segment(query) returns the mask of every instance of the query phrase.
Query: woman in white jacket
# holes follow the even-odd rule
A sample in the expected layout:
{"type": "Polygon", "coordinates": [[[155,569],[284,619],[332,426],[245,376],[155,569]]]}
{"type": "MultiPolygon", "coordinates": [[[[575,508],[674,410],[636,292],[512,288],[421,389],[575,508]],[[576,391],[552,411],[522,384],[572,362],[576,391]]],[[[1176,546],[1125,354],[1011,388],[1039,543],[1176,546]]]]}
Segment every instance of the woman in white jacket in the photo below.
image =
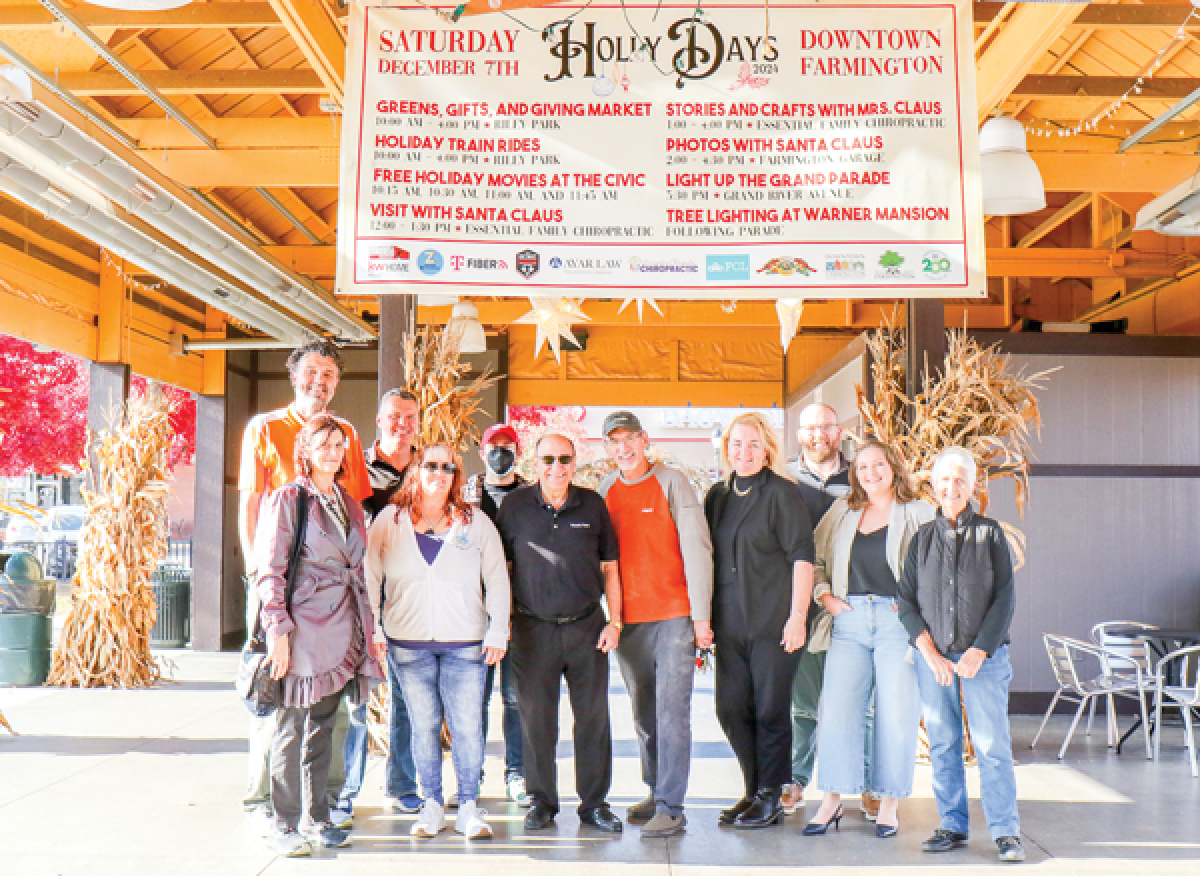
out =
{"type": "Polygon", "coordinates": [[[511,599],[503,544],[488,516],[476,512],[460,497],[464,476],[460,455],[446,443],[423,447],[391,505],[378,515],[369,531],[366,564],[367,587],[378,624],[373,637],[373,653],[391,662],[412,723],[412,749],[425,802],[411,832],[413,836],[433,837],[445,827],[440,733],[444,716],[450,730],[460,806],[455,829],[468,838],[491,837],[491,830],[476,802],[484,756],[482,708],[486,668],[499,662],[507,648],[511,599]]]}
{"type": "Polygon", "coordinates": [[[933,519],[933,508],[915,497],[903,459],[894,449],[870,440],[862,445],[850,469],[851,493],[833,504],[816,530],[815,599],[825,610],[815,623],[808,647],[815,652],[827,649],[818,733],[819,788],[827,793],[815,817],[805,828],[805,835],[821,835],[841,820],[841,795],[872,791],[881,797],[875,835],[884,839],[898,834],[898,800],[912,795],[919,710],[919,700],[907,633],[897,617],[896,589],[910,541],[921,524],[933,519]],[[873,689],[875,693],[875,729],[868,770],[864,766],[865,715],[873,689]]]}

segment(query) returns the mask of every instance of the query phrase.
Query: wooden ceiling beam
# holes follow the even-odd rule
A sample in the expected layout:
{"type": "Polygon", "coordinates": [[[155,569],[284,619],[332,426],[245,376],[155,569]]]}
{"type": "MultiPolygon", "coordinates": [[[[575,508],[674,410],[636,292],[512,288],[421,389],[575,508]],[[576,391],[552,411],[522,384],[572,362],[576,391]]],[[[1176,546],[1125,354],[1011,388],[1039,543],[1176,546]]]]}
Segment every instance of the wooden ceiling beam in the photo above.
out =
{"type": "MultiPolygon", "coordinates": [[[[91,28],[188,29],[211,27],[259,28],[266,27],[281,27],[282,23],[268,2],[216,2],[194,4],[171,10],[144,12],[129,11],[85,5],[76,6],[72,12],[83,23],[91,28]]],[[[0,31],[23,30],[51,30],[55,24],[55,18],[46,8],[36,5],[0,6],[0,31]]]]}
{"type": "Polygon", "coordinates": [[[1067,204],[1062,207],[1024,236],[1014,245],[1018,248],[1026,248],[1031,246],[1042,239],[1090,205],[1094,196],[1092,192],[1086,192],[1079,195],[1067,204]]]}
{"type": "Polygon", "coordinates": [[[336,187],[338,183],[338,156],[336,150],[292,149],[257,149],[212,151],[200,149],[179,149],[175,150],[138,150],[142,157],[181,185],[196,188],[215,188],[336,187]]]}
{"type": "MultiPolygon", "coordinates": [[[[198,125],[215,139],[220,149],[237,149],[260,148],[283,149],[307,148],[316,149],[339,149],[340,139],[336,124],[327,117],[301,117],[297,118],[219,118],[198,120],[198,125]]],[[[144,149],[173,149],[194,147],[196,141],[172,119],[117,119],[117,124],[144,149]]]]}
{"type": "Polygon", "coordinates": [[[1087,7],[1080,4],[1054,4],[1026,3],[1021,5],[977,59],[976,69],[979,122],[983,121],[1010,96],[1011,92],[1063,33],[1087,7]]]}
{"type": "Polygon", "coordinates": [[[330,7],[324,0],[271,0],[272,7],[331,97],[340,105],[343,101],[346,47],[345,33],[330,7]]]}
{"type": "MultiPolygon", "coordinates": [[[[1077,26],[1100,29],[1136,30],[1140,29],[1161,30],[1175,29],[1186,21],[1191,11],[1190,3],[1138,5],[1117,4],[1088,6],[1074,22],[1077,26]]],[[[973,4],[974,24],[985,25],[994,22],[1000,15],[1007,4],[1002,2],[977,2],[973,4]]],[[[1200,29],[1200,19],[1189,24],[1189,28],[1200,29]]]]}
{"type": "MultiPolygon", "coordinates": [[[[1194,155],[1127,153],[1122,155],[1078,152],[1030,151],[1041,173],[1046,191],[1077,192],[1099,189],[1112,192],[1163,193],[1196,173],[1200,166],[1200,158],[1194,155]]],[[[1031,140],[1031,146],[1036,146],[1036,141],[1031,140]]]]}
{"type": "MultiPolygon", "coordinates": [[[[142,79],[161,93],[173,95],[286,94],[325,94],[327,89],[315,72],[305,70],[206,70],[200,71],[152,70],[138,72],[142,79]]],[[[62,72],[57,79],[62,88],[78,96],[98,96],[119,97],[142,96],[143,92],[117,71],[80,72],[62,72]]]]}
{"type": "MultiPolygon", "coordinates": [[[[1094,76],[1030,75],[1023,78],[1013,89],[1011,97],[1033,100],[1046,99],[1079,98],[1094,100],[1116,99],[1123,96],[1138,84],[1138,76],[1094,76]]],[[[1144,79],[1140,94],[1131,95],[1131,99],[1139,101],[1156,100],[1174,100],[1189,95],[1196,87],[1196,79],[1189,77],[1155,77],[1144,79]]]]}

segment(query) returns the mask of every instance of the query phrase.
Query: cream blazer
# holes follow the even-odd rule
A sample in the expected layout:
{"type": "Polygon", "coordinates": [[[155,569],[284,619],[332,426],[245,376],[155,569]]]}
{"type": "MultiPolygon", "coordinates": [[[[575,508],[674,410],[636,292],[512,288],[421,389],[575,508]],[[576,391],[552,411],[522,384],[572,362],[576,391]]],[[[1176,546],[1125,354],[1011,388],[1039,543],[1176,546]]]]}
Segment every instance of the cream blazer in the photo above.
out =
{"type": "MultiPolygon", "coordinates": [[[[833,617],[824,607],[820,597],[828,593],[844,599],[848,591],[848,567],[853,542],[863,515],[862,510],[850,510],[845,498],[839,498],[823,516],[814,534],[816,557],[814,569],[814,600],[820,607],[820,612],[811,627],[807,650],[813,653],[827,651],[831,642],[833,617]]],[[[935,515],[935,509],[924,501],[916,500],[907,503],[895,502],[890,515],[885,549],[888,564],[894,576],[899,580],[910,541],[922,524],[931,521],[935,515]]]]}

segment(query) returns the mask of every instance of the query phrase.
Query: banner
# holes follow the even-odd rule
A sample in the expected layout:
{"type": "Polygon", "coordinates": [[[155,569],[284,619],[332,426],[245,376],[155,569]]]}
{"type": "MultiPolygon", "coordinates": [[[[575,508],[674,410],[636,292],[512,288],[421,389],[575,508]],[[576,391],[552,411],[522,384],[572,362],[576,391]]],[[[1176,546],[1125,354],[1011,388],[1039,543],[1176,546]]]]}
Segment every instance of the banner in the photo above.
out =
{"type": "Polygon", "coordinates": [[[423,6],[352,7],[342,149],[337,288],[339,294],[414,293],[620,297],[630,293],[666,299],[986,296],[971,15],[969,3],[783,3],[707,5],[610,1],[580,8],[564,5],[466,17],[451,24],[423,6]]]}

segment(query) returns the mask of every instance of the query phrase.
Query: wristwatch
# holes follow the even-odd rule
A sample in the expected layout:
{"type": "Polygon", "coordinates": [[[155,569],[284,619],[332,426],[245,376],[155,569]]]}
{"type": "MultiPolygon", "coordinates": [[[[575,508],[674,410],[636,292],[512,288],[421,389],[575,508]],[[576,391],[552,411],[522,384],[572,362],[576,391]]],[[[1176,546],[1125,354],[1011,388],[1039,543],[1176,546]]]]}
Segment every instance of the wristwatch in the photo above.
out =
{"type": "Polygon", "coordinates": [[[619,620],[610,620],[609,624],[619,631],[619,633],[623,631],[624,624],[619,620]]]}

